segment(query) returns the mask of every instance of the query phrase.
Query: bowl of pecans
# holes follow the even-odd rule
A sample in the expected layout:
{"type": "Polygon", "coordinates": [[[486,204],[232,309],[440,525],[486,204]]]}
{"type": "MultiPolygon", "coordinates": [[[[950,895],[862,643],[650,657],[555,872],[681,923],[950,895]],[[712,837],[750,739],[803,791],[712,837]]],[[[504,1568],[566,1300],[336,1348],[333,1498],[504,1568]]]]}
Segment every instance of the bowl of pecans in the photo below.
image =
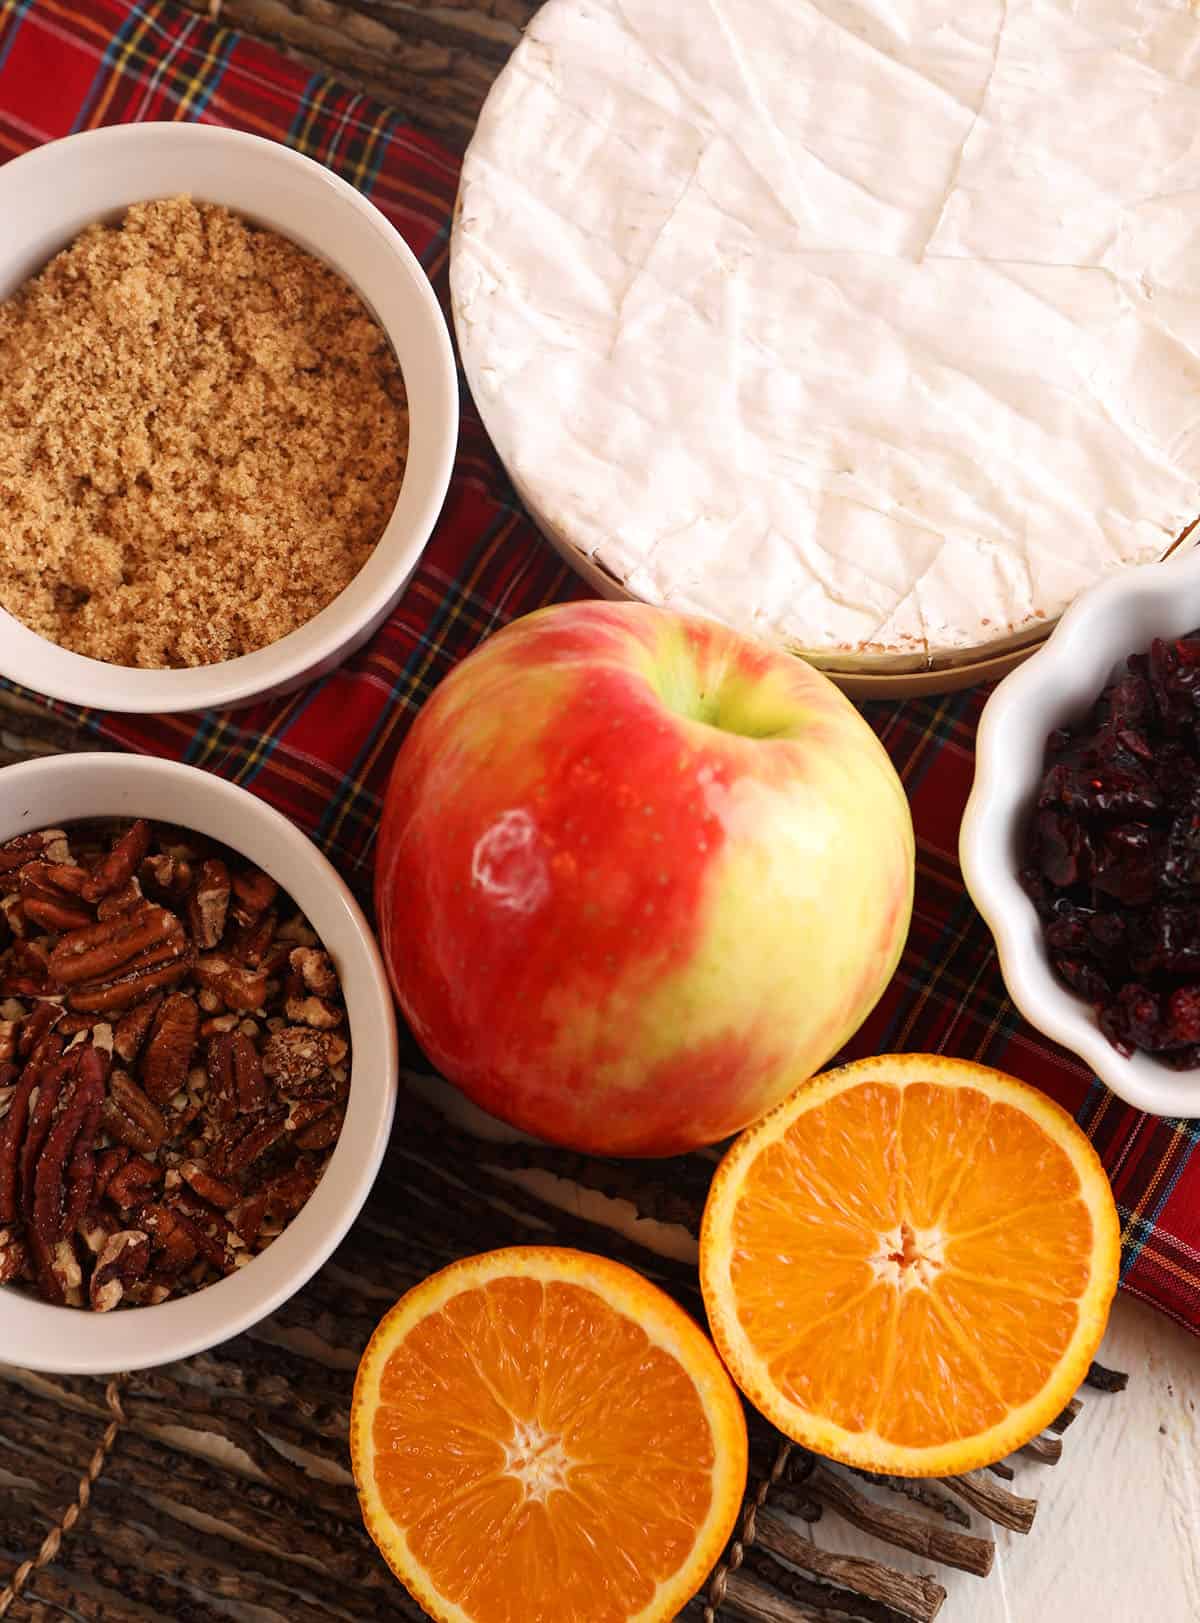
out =
{"type": "Polygon", "coordinates": [[[422,267],[399,233],[364,195],[317,163],[273,141],[203,123],[112,126],[43,144],[0,168],[0,372],[6,381],[0,459],[6,518],[0,537],[0,672],[52,697],[115,711],[157,713],[239,705],[291,690],[337,666],[380,626],[406,587],[442,507],[457,445],[458,385],[447,323],[422,267]]]}
{"type": "Polygon", "coordinates": [[[172,1361],[220,1343],[267,1315],[308,1280],[340,1242],[366,1198],[387,1145],[397,1086],[396,1027],[386,975],[369,926],[348,890],[316,848],[281,815],[240,788],[192,767],[124,754],[58,756],[7,768],[0,776],[0,1347],[7,1362],[48,1372],[103,1373],[172,1361]]]}

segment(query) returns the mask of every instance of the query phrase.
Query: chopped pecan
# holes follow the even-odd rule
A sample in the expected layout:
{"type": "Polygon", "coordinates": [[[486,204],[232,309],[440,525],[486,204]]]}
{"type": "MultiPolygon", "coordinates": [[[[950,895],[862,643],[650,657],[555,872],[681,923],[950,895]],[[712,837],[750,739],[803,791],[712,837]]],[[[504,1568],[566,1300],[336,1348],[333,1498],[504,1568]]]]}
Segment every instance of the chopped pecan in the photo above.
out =
{"type": "Polygon", "coordinates": [[[97,919],[103,921],[132,912],[146,905],[145,897],[136,877],[119,890],[104,898],[96,908],[97,919]]]}
{"type": "Polygon", "coordinates": [[[158,1107],[124,1070],[117,1068],[112,1071],[109,1082],[109,1095],[104,1108],[104,1123],[112,1136],[142,1154],[152,1154],[167,1137],[167,1122],[158,1107]]]}
{"type": "Polygon", "coordinates": [[[190,958],[184,956],[155,968],[140,968],[107,984],[72,990],[68,999],[71,1009],[99,1013],[118,1014],[184,980],[191,969],[190,958]]]}
{"type": "Polygon", "coordinates": [[[290,1104],[286,1121],[286,1128],[289,1133],[296,1134],[303,1132],[333,1110],[333,1100],[326,1097],[296,1099],[290,1104]]]}
{"type": "Polygon", "coordinates": [[[19,1021],[0,1020],[0,1062],[7,1062],[13,1059],[17,1052],[19,1036],[19,1021]]]}
{"type": "Polygon", "coordinates": [[[27,929],[21,898],[17,892],[0,896],[0,911],[8,937],[20,939],[25,937],[27,929]]]}
{"type": "Polygon", "coordinates": [[[250,1039],[239,1030],[231,1036],[232,1057],[238,1110],[243,1114],[255,1113],[265,1108],[268,1101],[268,1092],[259,1055],[250,1039]]]}
{"type": "Polygon", "coordinates": [[[91,1306],[95,1311],[106,1312],[117,1306],[127,1290],[141,1279],[150,1263],[150,1241],[144,1230],[117,1230],[108,1237],[97,1258],[89,1289],[91,1306]]]}
{"type": "Polygon", "coordinates": [[[177,993],[168,997],[159,1010],[146,1046],[141,1068],[142,1082],[149,1097],[158,1105],[165,1102],[184,1086],[198,1039],[200,1020],[200,1012],[194,999],[185,993],[177,993]]]}
{"type": "Polygon", "coordinates": [[[248,1196],[227,1212],[228,1218],[238,1236],[246,1246],[253,1246],[259,1238],[261,1227],[267,1212],[267,1195],[260,1190],[248,1196]]]}
{"type": "Polygon", "coordinates": [[[212,1173],[195,1160],[185,1160],[178,1169],[182,1177],[200,1199],[221,1210],[225,1211],[237,1204],[240,1198],[239,1191],[231,1184],[212,1173]]]}
{"type": "Polygon", "coordinates": [[[219,1122],[230,1122],[237,1112],[237,1094],[233,1058],[233,1039],[231,1034],[223,1032],[214,1036],[209,1042],[206,1058],[206,1067],[214,1119],[219,1122]]]}
{"type": "Polygon", "coordinates": [[[195,1237],[193,1224],[163,1204],[147,1203],[140,1211],[138,1221],[150,1238],[155,1252],[155,1266],[157,1270],[176,1274],[194,1260],[201,1249],[195,1237]]]}
{"type": "Polygon", "coordinates": [[[197,959],[194,972],[200,986],[216,994],[229,1011],[254,1012],[262,1007],[266,996],[268,979],[265,973],[237,966],[224,957],[210,956],[197,959]]]}
{"type": "Polygon", "coordinates": [[[286,945],[281,946],[279,952],[274,951],[278,917],[274,910],[269,910],[256,921],[240,929],[232,947],[232,956],[239,965],[257,970],[264,969],[268,960],[279,963],[286,954],[286,945]]]}
{"type": "Polygon", "coordinates": [[[290,968],[300,976],[304,988],[309,992],[323,999],[332,999],[339,991],[339,982],[336,970],[328,954],[319,949],[299,947],[291,950],[289,960],[290,968]]]}
{"type": "Polygon", "coordinates": [[[130,1148],[122,1143],[103,1150],[97,1155],[93,1193],[93,1206],[106,1195],[110,1181],[116,1173],[130,1159],[130,1148]]]}
{"type": "Polygon", "coordinates": [[[211,1017],[203,1021],[200,1028],[200,1037],[206,1040],[217,1034],[231,1032],[238,1026],[239,1018],[236,1013],[227,1013],[211,1017]]]}
{"type": "Polygon", "coordinates": [[[265,1076],[276,1083],[280,1093],[295,1094],[325,1080],[328,1070],[328,1046],[330,1039],[323,1033],[305,1027],[287,1027],[272,1034],[264,1046],[262,1060],[265,1076]]]}
{"type": "Polygon", "coordinates": [[[231,882],[227,866],[218,859],[210,859],[203,863],[194,889],[189,897],[187,906],[188,920],[194,942],[202,950],[209,951],[217,946],[224,935],[231,897],[231,882]]]}
{"type": "Polygon", "coordinates": [[[28,1252],[24,1243],[11,1228],[0,1228],[0,1286],[24,1275],[29,1260],[28,1252]]]}
{"type": "Polygon", "coordinates": [[[161,896],[175,902],[185,897],[192,884],[193,874],[191,863],[184,857],[164,852],[146,859],[140,870],[143,883],[161,896]]]}
{"type": "Polygon", "coordinates": [[[137,819],[114,844],[109,854],[100,861],[84,888],[82,893],[85,900],[96,902],[121,889],[128,884],[148,852],[150,840],[150,825],[145,819],[137,819]]]}
{"type": "Polygon", "coordinates": [[[252,922],[272,905],[278,892],[278,884],[259,869],[246,869],[232,877],[233,904],[233,916],[236,922],[244,925],[252,922]]]}
{"type": "Polygon", "coordinates": [[[117,1057],[127,1064],[133,1064],[141,1050],[161,1003],[161,998],[153,997],[131,1009],[120,1017],[114,1033],[114,1051],[117,1057]]]}
{"type": "Polygon", "coordinates": [[[139,1155],[133,1155],[110,1177],[106,1190],[106,1198],[120,1208],[127,1209],[135,1205],[145,1197],[149,1187],[161,1181],[163,1170],[139,1155]]]}
{"type": "Polygon", "coordinates": [[[58,1023],[56,1028],[59,1035],[66,1038],[77,1037],[80,1033],[90,1031],[96,1022],[98,1016],[86,1014],[72,1014],[65,1014],[58,1023]]]}
{"type": "Polygon", "coordinates": [[[168,941],[178,940],[181,952],[185,944],[182,929],[176,916],[163,908],[147,907],[131,915],[125,914],[64,934],[50,954],[49,970],[60,984],[70,986],[116,978],[129,968],[149,949],[168,941]]]}
{"type": "Polygon", "coordinates": [[[320,1179],[321,1168],[310,1160],[306,1158],[298,1161],[292,1168],[268,1182],[261,1191],[265,1198],[268,1211],[277,1216],[290,1216],[299,1211],[310,1197],[320,1179]]]}
{"type": "Polygon", "coordinates": [[[329,1030],[341,1023],[344,1017],[343,1011],[323,998],[313,995],[302,996],[290,996],[285,1004],[288,1020],[319,1030],[329,1030]]]}

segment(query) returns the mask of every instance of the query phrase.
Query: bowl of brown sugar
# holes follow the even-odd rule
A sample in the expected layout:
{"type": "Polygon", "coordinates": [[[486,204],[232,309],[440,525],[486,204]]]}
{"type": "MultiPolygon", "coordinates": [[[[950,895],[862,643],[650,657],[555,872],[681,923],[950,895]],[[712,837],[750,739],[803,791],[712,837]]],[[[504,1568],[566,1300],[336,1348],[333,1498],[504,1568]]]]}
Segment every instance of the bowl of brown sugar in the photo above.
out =
{"type": "Polygon", "coordinates": [[[320,165],[272,141],[204,124],[144,124],[112,127],[52,142],[0,167],[0,654],[0,673],[61,700],[123,712],[168,712],[238,705],[294,689],[338,665],[379,627],[406,586],[442,508],[457,445],[458,385],[446,322],[424,271],[397,231],[364,196],[320,165]]]}

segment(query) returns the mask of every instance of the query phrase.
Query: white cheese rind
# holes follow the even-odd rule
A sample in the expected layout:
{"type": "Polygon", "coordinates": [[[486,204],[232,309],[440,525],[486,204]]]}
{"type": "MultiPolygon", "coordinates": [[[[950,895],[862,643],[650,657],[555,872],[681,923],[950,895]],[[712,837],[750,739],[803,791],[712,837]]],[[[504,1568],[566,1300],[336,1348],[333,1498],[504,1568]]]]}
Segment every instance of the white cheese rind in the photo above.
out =
{"type": "Polygon", "coordinates": [[[721,0],[665,7],[657,0],[552,0],[537,16],[488,99],[464,165],[450,267],[456,329],[472,393],[501,456],[542,526],[642,598],[703,613],[833,659],[966,654],[1031,634],[1105,572],[1160,556],[1200,508],[1200,152],[1200,25],[1181,0],[1021,0],[956,9],[940,0],[721,0]]]}

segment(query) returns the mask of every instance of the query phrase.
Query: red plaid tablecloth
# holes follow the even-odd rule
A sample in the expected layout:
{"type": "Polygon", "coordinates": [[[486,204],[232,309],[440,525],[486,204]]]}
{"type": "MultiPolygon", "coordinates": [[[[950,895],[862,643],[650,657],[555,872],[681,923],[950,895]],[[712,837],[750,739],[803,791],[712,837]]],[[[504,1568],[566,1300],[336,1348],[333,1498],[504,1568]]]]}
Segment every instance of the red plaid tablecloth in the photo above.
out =
{"type": "MultiPolygon", "coordinates": [[[[238,782],[277,806],[310,834],[367,902],[374,840],[387,772],[411,717],[441,677],[488,633],[507,620],[556,599],[585,594],[525,516],[484,434],[464,387],[461,445],[446,508],[412,584],[387,625],[347,666],[297,695],[238,712],[137,720],[56,706],[119,747],[186,760],[238,782]]],[[[1150,1119],[1121,1105],[1077,1063],[1022,1022],[1005,996],[990,938],[964,891],[956,856],[957,832],[972,773],[975,726],[985,693],[864,707],[908,788],[918,833],[918,882],[912,934],[896,980],[849,1050],[850,1057],[888,1050],[942,1051],[1000,1066],[1041,1086],[1071,1109],[1092,1138],[1111,1176],[1123,1223],[1123,1286],[1197,1331],[1200,1323],[1200,1122],[1150,1119]]],[[[42,141],[104,124],[147,119],[202,120],[273,137],[326,164],[371,197],[405,236],[447,304],[448,222],[457,184],[458,160],[405,125],[402,111],[388,109],[245,38],[165,3],[130,5],[123,0],[0,0],[0,162],[42,141]]]]}

